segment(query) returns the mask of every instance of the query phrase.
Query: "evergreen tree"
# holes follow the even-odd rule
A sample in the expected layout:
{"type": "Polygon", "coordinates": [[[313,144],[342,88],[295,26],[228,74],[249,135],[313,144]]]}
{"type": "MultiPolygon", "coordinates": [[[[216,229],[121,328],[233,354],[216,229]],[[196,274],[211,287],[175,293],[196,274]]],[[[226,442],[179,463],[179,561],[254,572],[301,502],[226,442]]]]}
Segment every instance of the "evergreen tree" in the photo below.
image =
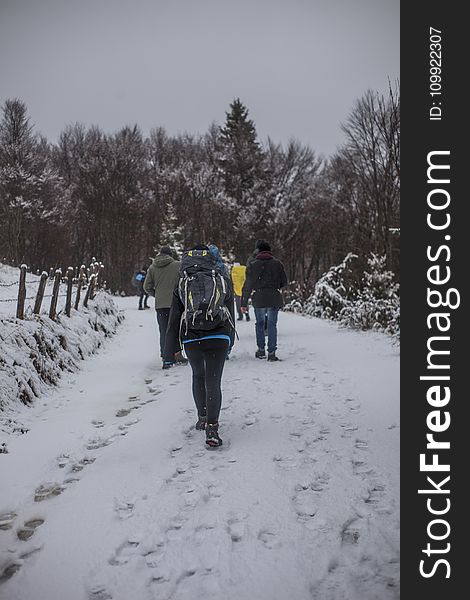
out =
{"type": "Polygon", "coordinates": [[[257,139],[256,129],[252,120],[248,118],[248,110],[237,97],[230,105],[230,111],[226,113],[226,125],[220,129],[223,152],[220,163],[224,173],[225,190],[228,195],[238,201],[242,201],[245,193],[250,193],[257,180],[262,174],[262,152],[257,139]]]}
{"type": "Polygon", "coordinates": [[[222,173],[225,195],[225,210],[232,223],[235,235],[230,244],[239,256],[247,255],[252,250],[253,240],[253,230],[259,226],[260,210],[265,202],[264,154],[258,141],[254,123],[248,116],[248,110],[237,97],[230,105],[230,111],[226,113],[225,127],[220,128],[220,150],[219,167],[222,173]]]}

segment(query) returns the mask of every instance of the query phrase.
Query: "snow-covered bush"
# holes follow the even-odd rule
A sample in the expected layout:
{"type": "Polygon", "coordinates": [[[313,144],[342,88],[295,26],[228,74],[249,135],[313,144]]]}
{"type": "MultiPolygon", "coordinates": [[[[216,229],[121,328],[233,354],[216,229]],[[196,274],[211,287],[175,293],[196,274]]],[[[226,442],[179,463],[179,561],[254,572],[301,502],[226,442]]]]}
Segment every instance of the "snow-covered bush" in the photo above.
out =
{"type": "Polygon", "coordinates": [[[400,305],[398,291],[400,286],[393,281],[394,276],[391,271],[386,270],[385,257],[372,254],[368,260],[368,271],[364,272],[361,288],[355,301],[348,304],[341,313],[340,319],[343,324],[356,329],[375,329],[398,335],[400,326],[400,305]]]}
{"type": "Polygon", "coordinates": [[[351,268],[351,264],[358,256],[350,252],[339,265],[333,266],[320,278],[315,286],[313,294],[307,300],[304,305],[304,313],[321,318],[325,318],[336,319],[347,306],[356,293],[356,288],[351,268]]]}
{"type": "Polygon", "coordinates": [[[371,254],[367,261],[367,269],[360,280],[356,278],[353,266],[353,261],[358,258],[356,254],[349,253],[339,265],[333,266],[318,281],[315,286],[314,291],[304,302],[299,298],[290,301],[284,309],[292,312],[301,313],[317,317],[336,320],[342,325],[361,330],[374,329],[383,331],[399,337],[400,319],[399,285],[394,282],[394,274],[386,269],[386,257],[371,254]]]}

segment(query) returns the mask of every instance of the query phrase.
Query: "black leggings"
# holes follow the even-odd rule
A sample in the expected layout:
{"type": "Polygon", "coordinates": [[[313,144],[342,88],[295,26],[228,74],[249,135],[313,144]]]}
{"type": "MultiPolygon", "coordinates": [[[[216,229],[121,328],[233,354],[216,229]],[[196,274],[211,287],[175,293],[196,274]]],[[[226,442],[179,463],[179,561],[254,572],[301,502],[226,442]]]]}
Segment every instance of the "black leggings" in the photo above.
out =
{"type": "Polygon", "coordinates": [[[185,344],[185,351],[192,369],[193,375],[192,388],[194,399],[199,416],[207,416],[207,423],[218,423],[222,397],[221,388],[221,379],[228,348],[228,341],[224,339],[215,338],[206,340],[189,342],[185,344]]]}

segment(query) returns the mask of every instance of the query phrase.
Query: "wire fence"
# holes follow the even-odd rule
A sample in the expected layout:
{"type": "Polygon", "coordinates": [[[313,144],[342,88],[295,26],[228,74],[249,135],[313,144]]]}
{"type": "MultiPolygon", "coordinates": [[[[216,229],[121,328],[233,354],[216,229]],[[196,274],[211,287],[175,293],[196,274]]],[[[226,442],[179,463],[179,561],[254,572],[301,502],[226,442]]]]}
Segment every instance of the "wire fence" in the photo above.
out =
{"type": "Polygon", "coordinates": [[[104,286],[104,265],[93,258],[88,268],[83,265],[79,268],[68,267],[64,275],[61,269],[50,269],[48,273],[44,270],[37,280],[27,279],[27,265],[22,264],[19,270],[19,280],[8,283],[0,283],[0,288],[18,288],[16,296],[0,297],[0,303],[16,303],[16,318],[24,320],[26,312],[30,312],[34,315],[40,314],[44,299],[50,299],[49,310],[49,317],[54,320],[58,314],[57,306],[59,298],[65,298],[65,314],[70,317],[72,308],[79,310],[80,305],[87,307],[88,301],[93,299],[98,289],[104,286]],[[25,309],[27,301],[34,301],[34,307],[25,309]],[[46,293],[46,285],[52,285],[52,291],[46,293]],[[31,286],[36,286],[35,295],[31,294],[31,286]],[[86,292],[81,300],[82,292],[86,292]],[[29,290],[30,295],[26,295],[29,290]],[[66,292],[62,291],[64,287],[66,292]]]}

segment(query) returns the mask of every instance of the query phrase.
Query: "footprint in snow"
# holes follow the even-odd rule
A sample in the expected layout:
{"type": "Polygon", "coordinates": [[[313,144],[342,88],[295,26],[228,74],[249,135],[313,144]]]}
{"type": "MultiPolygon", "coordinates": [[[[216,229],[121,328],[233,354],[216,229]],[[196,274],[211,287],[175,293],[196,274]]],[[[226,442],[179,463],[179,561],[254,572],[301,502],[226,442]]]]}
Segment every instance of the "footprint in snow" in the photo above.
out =
{"type": "Polygon", "coordinates": [[[273,456],[273,460],[278,467],[284,469],[290,469],[295,468],[298,466],[296,460],[292,457],[288,456],[285,456],[277,454],[278,455],[273,456]]]}
{"type": "Polygon", "coordinates": [[[153,569],[157,567],[162,559],[163,552],[162,548],[157,547],[157,548],[148,549],[143,555],[144,556],[147,567],[153,569]]]}
{"type": "Polygon", "coordinates": [[[293,437],[294,447],[298,453],[302,453],[309,448],[309,444],[307,441],[297,437],[293,437]]]}
{"type": "Polygon", "coordinates": [[[32,537],[35,532],[35,530],[45,522],[43,518],[36,518],[28,520],[24,523],[23,527],[17,530],[17,535],[18,539],[22,541],[26,541],[32,537]]]}
{"type": "Polygon", "coordinates": [[[308,489],[297,492],[293,499],[294,507],[298,517],[301,521],[305,521],[314,517],[318,511],[317,496],[312,490],[308,489]]]}
{"type": "MultiPolygon", "coordinates": [[[[376,482],[371,482],[367,495],[364,501],[367,504],[371,504],[377,506],[381,503],[385,496],[386,490],[386,485],[379,481],[374,481],[376,482]]],[[[385,512],[390,512],[388,508],[383,510],[385,512]]]]}
{"type": "Polygon", "coordinates": [[[161,391],[159,388],[152,386],[148,386],[148,391],[150,394],[157,395],[162,393],[162,389],[161,391]]]}
{"type": "Polygon", "coordinates": [[[44,483],[39,486],[35,491],[34,500],[36,502],[40,502],[59,495],[66,489],[63,484],[55,483],[44,483]]]}
{"type": "Polygon", "coordinates": [[[88,441],[88,442],[86,446],[87,450],[95,450],[110,445],[114,440],[115,438],[116,437],[112,436],[108,438],[94,438],[88,441]]]}
{"type": "Polygon", "coordinates": [[[258,420],[254,414],[250,414],[246,416],[244,420],[244,424],[241,429],[245,429],[247,427],[249,427],[257,423],[259,421],[258,420]]]}
{"type": "Polygon", "coordinates": [[[116,417],[123,417],[129,415],[132,409],[128,408],[120,408],[116,413],[116,417]]]}
{"type": "Polygon", "coordinates": [[[177,456],[180,451],[182,450],[183,446],[182,444],[177,443],[173,445],[169,452],[171,457],[173,457],[177,456]]]}
{"type": "Polygon", "coordinates": [[[71,466],[70,472],[79,472],[84,469],[84,467],[95,462],[96,458],[92,457],[85,457],[79,461],[75,463],[71,466]]]}
{"type": "Polygon", "coordinates": [[[259,532],[257,537],[264,547],[270,549],[275,549],[281,547],[282,543],[278,536],[278,532],[275,528],[268,527],[262,528],[259,532]]]}
{"type": "Polygon", "coordinates": [[[140,541],[129,539],[122,543],[108,561],[110,565],[115,566],[126,564],[134,556],[139,555],[139,552],[136,550],[140,544],[140,541]]]}
{"type": "Polygon", "coordinates": [[[111,592],[104,586],[99,585],[90,589],[88,593],[88,600],[112,600],[113,597],[111,592]]]}
{"type": "Polygon", "coordinates": [[[340,416],[344,416],[339,412],[335,412],[331,411],[326,414],[333,419],[336,419],[342,417],[340,416]]]}
{"type": "Polygon", "coordinates": [[[355,447],[358,449],[364,450],[368,449],[368,442],[364,440],[358,439],[356,439],[355,443],[355,447]]]}
{"type": "Polygon", "coordinates": [[[340,427],[342,428],[343,432],[341,435],[342,438],[350,438],[354,432],[358,430],[358,427],[353,424],[349,422],[342,422],[344,423],[340,423],[340,427]]]}
{"type": "Polygon", "coordinates": [[[92,420],[91,422],[94,427],[96,428],[100,428],[104,427],[105,423],[103,421],[97,420],[92,420]]]}
{"type": "Polygon", "coordinates": [[[186,464],[181,464],[175,467],[175,471],[170,477],[166,479],[166,484],[175,483],[177,484],[182,483],[188,483],[191,479],[191,473],[189,472],[190,466],[186,464]]]}
{"type": "Polygon", "coordinates": [[[66,454],[63,454],[58,457],[57,456],[57,461],[59,468],[63,468],[69,463],[70,459],[70,455],[66,454]]]}
{"type": "Polygon", "coordinates": [[[121,430],[127,429],[140,422],[142,420],[139,418],[135,418],[135,419],[128,421],[125,423],[119,426],[118,429],[121,430]]]}
{"type": "Polygon", "coordinates": [[[123,520],[129,518],[133,515],[135,504],[135,499],[129,500],[124,500],[120,501],[115,498],[114,505],[114,509],[119,519],[123,520]]]}
{"type": "Polygon", "coordinates": [[[352,462],[353,470],[354,474],[363,477],[369,476],[374,474],[373,468],[364,461],[357,459],[353,459],[352,462]]]}
{"type": "Polygon", "coordinates": [[[310,489],[316,492],[322,492],[328,485],[330,479],[330,475],[325,472],[317,473],[309,485],[310,489]]]}
{"type": "Polygon", "coordinates": [[[0,513],[0,530],[8,530],[12,528],[13,526],[14,521],[17,515],[18,514],[12,511],[7,511],[9,512],[0,513]]]}
{"type": "Polygon", "coordinates": [[[228,519],[226,529],[229,534],[231,538],[232,542],[237,542],[241,541],[245,534],[246,530],[246,526],[245,521],[247,517],[245,514],[235,514],[228,519]]]}
{"type": "Polygon", "coordinates": [[[21,568],[26,560],[31,556],[42,549],[42,546],[37,546],[29,549],[25,552],[21,553],[16,556],[11,558],[6,564],[0,566],[0,585],[6,581],[15,575],[21,568]]]}
{"type": "Polygon", "coordinates": [[[344,402],[346,402],[345,403],[351,411],[358,411],[360,408],[360,402],[353,398],[346,398],[344,402]]]}
{"type": "Polygon", "coordinates": [[[357,544],[359,540],[360,536],[360,531],[358,527],[353,527],[353,523],[354,524],[358,522],[358,518],[354,517],[344,523],[340,531],[341,541],[342,544],[357,544]]]}
{"type": "Polygon", "coordinates": [[[8,580],[19,571],[23,563],[22,559],[12,560],[2,567],[0,567],[0,584],[8,580]]]}

